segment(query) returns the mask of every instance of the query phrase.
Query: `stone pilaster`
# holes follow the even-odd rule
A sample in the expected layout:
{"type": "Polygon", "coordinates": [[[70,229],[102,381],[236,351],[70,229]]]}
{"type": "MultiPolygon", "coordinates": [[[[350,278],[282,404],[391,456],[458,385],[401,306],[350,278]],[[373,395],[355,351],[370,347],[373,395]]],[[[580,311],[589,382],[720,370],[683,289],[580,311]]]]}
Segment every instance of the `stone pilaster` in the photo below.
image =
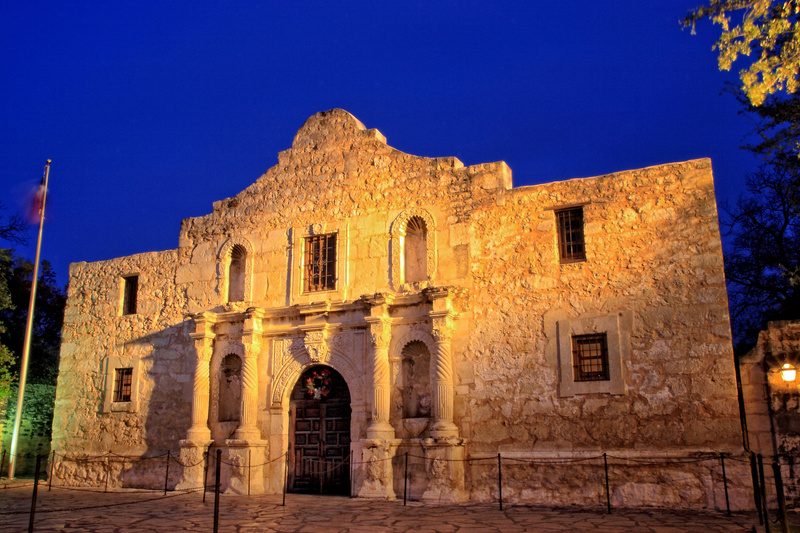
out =
{"type": "Polygon", "coordinates": [[[447,289],[427,290],[428,297],[432,300],[433,308],[430,314],[433,326],[432,333],[436,343],[436,352],[433,359],[432,372],[433,404],[433,421],[430,434],[434,438],[457,438],[459,431],[453,420],[454,387],[453,368],[451,349],[454,326],[453,321],[456,315],[452,310],[452,296],[447,289]]]}
{"type": "Polygon", "coordinates": [[[247,312],[243,327],[242,340],[244,348],[244,358],[242,372],[242,387],[240,427],[234,432],[234,439],[240,441],[259,441],[261,435],[257,425],[258,401],[258,357],[261,351],[262,325],[263,312],[259,309],[250,308],[247,312]]]}
{"type": "Polygon", "coordinates": [[[391,390],[389,357],[388,353],[391,334],[391,323],[388,317],[388,302],[384,295],[377,294],[370,297],[364,297],[372,307],[370,316],[366,320],[370,327],[370,336],[372,348],[372,355],[371,360],[373,400],[371,421],[367,429],[367,439],[394,439],[395,433],[394,428],[389,424],[391,390]]]}

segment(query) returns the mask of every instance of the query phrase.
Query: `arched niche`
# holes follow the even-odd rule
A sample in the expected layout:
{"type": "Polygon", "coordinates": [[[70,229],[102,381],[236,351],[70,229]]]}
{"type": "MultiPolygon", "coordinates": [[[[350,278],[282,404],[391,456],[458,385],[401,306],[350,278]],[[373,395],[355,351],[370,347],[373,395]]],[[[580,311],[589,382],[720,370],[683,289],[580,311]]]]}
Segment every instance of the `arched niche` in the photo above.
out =
{"type": "Polygon", "coordinates": [[[391,228],[391,260],[392,284],[396,290],[403,290],[412,284],[434,282],[436,273],[436,228],[435,219],[427,210],[419,208],[413,208],[402,211],[393,222],[391,228]]]}
{"type": "Polygon", "coordinates": [[[219,255],[218,292],[225,302],[252,301],[252,282],[254,247],[250,241],[241,237],[234,237],[227,240],[220,249],[219,255]]]}

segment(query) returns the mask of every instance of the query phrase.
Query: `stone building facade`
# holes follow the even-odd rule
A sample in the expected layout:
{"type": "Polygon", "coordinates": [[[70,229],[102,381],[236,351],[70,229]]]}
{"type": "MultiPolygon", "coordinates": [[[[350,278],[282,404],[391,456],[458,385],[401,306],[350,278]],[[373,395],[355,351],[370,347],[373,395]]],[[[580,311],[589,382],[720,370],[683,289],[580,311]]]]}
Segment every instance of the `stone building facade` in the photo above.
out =
{"type": "MultiPolygon", "coordinates": [[[[93,484],[111,476],[113,484],[134,485],[155,475],[143,462],[114,467],[103,461],[79,463],[76,458],[113,454],[144,457],[169,450],[181,459],[169,482],[178,488],[201,486],[209,447],[223,451],[223,490],[280,493],[284,483],[284,455],[289,456],[289,489],[351,492],[362,497],[392,498],[403,493],[405,455],[411,456],[410,497],[442,501],[496,499],[496,455],[520,462],[597,457],[604,452],[630,462],[718,453],[741,454],[742,444],[721,248],[710,160],[698,160],[549,184],[512,188],[511,171],[504,162],[465,166],[453,157],[428,158],[409,155],[390,147],[383,136],[340,109],[312,115],[274,166],[237,196],[214,203],[211,214],[183,220],[177,249],[71,266],[53,433],[54,475],[62,483],[93,484]]],[[[671,468],[617,467],[612,499],[619,505],[719,506],[719,474],[698,462],[671,468]]],[[[589,468],[504,472],[505,498],[533,503],[596,504],[606,499],[603,484],[589,468]]],[[[733,508],[748,507],[747,468],[728,465],[733,508]]]]}
{"type": "Polygon", "coordinates": [[[800,504],[800,390],[796,374],[788,381],[783,378],[781,371],[784,364],[792,365],[795,369],[800,368],[800,320],[770,322],[765,330],[760,332],[756,346],[739,360],[743,403],[746,421],[746,448],[764,457],[768,497],[773,498],[774,479],[770,464],[778,455],[786,501],[791,507],[798,508],[800,504]]]}

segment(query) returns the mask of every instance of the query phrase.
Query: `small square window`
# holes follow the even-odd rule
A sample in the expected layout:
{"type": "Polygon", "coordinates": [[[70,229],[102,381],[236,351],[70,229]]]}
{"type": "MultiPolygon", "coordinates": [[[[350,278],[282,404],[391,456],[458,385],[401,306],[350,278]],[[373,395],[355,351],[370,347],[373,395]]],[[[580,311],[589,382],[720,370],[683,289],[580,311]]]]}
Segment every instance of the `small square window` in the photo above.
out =
{"type": "Polygon", "coordinates": [[[119,368],[115,370],[115,375],[113,399],[114,402],[130,402],[131,399],[133,368],[119,368]]]}
{"type": "Polygon", "coordinates": [[[565,263],[572,262],[585,261],[584,227],[582,206],[561,210],[555,212],[557,221],[558,235],[559,254],[561,261],[565,263]]]}
{"type": "Polygon", "coordinates": [[[304,288],[305,292],[312,292],[332,290],[336,290],[336,233],[317,235],[306,237],[305,244],[305,267],[304,288]]]}
{"type": "Polygon", "coordinates": [[[572,341],[574,380],[576,382],[587,381],[607,381],[610,379],[609,374],[608,353],[606,333],[601,334],[581,335],[573,336],[572,341]]]}
{"type": "Polygon", "coordinates": [[[137,314],[138,275],[124,277],[123,312],[124,315],[137,314]]]}

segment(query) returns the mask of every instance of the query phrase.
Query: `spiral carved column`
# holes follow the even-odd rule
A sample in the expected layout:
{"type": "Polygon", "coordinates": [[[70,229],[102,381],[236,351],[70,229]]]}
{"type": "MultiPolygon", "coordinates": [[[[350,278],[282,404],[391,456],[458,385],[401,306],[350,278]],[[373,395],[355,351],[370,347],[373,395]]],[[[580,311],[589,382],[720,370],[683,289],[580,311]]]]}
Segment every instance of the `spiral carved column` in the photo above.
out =
{"type": "Polygon", "coordinates": [[[387,319],[380,318],[370,322],[372,346],[372,374],[373,404],[371,422],[367,430],[368,438],[373,439],[377,438],[390,439],[394,438],[394,429],[389,422],[391,385],[390,380],[390,367],[388,354],[390,337],[390,327],[387,319]]]}
{"type": "Polygon", "coordinates": [[[436,438],[458,437],[458,429],[453,420],[454,389],[453,368],[451,349],[453,330],[450,312],[437,316],[438,313],[432,313],[433,319],[433,336],[436,341],[436,351],[433,368],[433,423],[431,427],[431,437],[436,438]]]}
{"type": "Polygon", "coordinates": [[[371,348],[371,365],[372,375],[371,386],[373,393],[371,420],[367,430],[367,439],[394,439],[395,432],[389,421],[390,414],[391,386],[390,378],[389,345],[391,337],[391,321],[388,315],[388,309],[392,301],[392,296],[380,293],[372,295],[365,295],[361,298],[370,305],[370,315],[365,319],[370,328],[371,348]]]}
{"type": "Polygon", "coordinates": [[[209,409],[209,385],[210,363],[213,350],[213,341],[215,336],[211,329],[215,321],[204,314],[194,317],[196,325],[196,332],[189,334],[194,340],[197,359],[193,383],[192,418],[192,424],[187,434],[187,440],[196,443],[204,443],[212,439],[208,425],[209,409]]]}
{"type": "Polygon", "coordinates": [[[257,309],[248,312],[243,329],[242,342],[244,346],[244,358],[242,372],[242,388],[240,425],[234,434],[234,438],[238,440],[260,440],[260,432],[257,426],[258,394],[258,357],[261,346],[261,314],[257,309]]]}

